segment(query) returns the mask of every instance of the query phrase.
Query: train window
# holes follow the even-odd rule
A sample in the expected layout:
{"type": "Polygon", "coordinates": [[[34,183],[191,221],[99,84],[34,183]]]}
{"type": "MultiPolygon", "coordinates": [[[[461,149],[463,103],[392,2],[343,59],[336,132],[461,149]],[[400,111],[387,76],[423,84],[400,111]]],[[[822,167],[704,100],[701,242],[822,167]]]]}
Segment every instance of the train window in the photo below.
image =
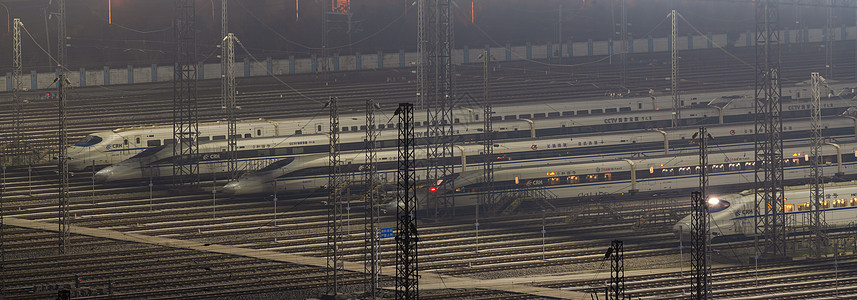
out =
{"type": "Polygon", "coordinates": [[[830,206],[830,202],[827,200],[825,200],[821,202],[821,208],[829,208],[830,206]]]}
{"type": "Polygon", "coordinates": [[[587,175],[587,182],[594,182],[599,181],[599,174],[591,174],[587,175]]]}
{"type": "Polygon", "coordinates": [[[691,172],[691,168],[689,167],[682,167],[678,169],[679,176],[680,175],[689,175],[691,172]]]}
{"type": "Polygon", "coordinates": [[[558,117],[560,116],[560,112],[549,112],[547,115],[547,117],[558,117]]]}
{"type": "Polygon", "coordinates": [[[492,116],[491,119],[493,121],[497,121],[502,120],[502,117],[500,116],[492,116]]]}
{"type": "Polygon", "coordinates": [[[358,129],[358,127],[356,126],[351,126],[351,130],[353,131],[357,131],[358,129]]]}
{"type": "Polygon", "coordinates": [[[147,141],[147,146],[150,147],[156,147],[161,145],[161,144],[160,140],[151,140],[147,141]]]}
{"type": "Polygon", "coordinates": [[[531,117],[531,115],[529,114],[523,114],[518,116],[519,119],[530,119],[531,117]]]}
{"type": "Polygon", "coordinates": [[[785,204],[784,207],[784,212],[788,213],[789,212],[794,212],[794,204],[785,204]]]}
{"type": "Polygon", "coordinates": [[[589,113],[589,111],[585,110],[580,110],[575,113],[578,115],[588,115],[589,113]]]}
{"type": "Polygon", "coordinates": [[[638,109],[642,109],[642,103],[638,103],[638,109]]]}
{"type": "Polygon", "coordinates": [[[212,140],[225,140],[226,138],[226,136],[224,135],[220,135],[218,136],[212,136],[212,140]]]}
{"type": "Polygon", "coordinates": [[[567,183],[572,184],[579,183],[579,177],[577,176],[570,176],[566,178],[567,183]]]}
{"type": "Polygon", "coordinates": [[[631,111],[631,107],[620,107],[619,110],[620,111],[622,112],[631,111]]]}
{"type": "Polygon", "coordinates": [[[322,125],[317,125],[317,131],[320,132],[322,131],[322,125]]]}
{"type": "Polygon", "coordinates": [[[603,112],[603,110],[601,109],[592,109],[591,112],[591,114],[602,114],[603,112]]]}
{"type": "Polygon", "coordinates": [[[532,117],[535,119],[538,119],[545,118],[545,114],[543,113],[536,113],[535,115],[534,113],[532,117]]]}
{"type": "Polygon", "coordinates": [[[847,205],[848,204],[846,199],[836,199],[835,201],[834,199],[833,206],[835,208],[846,207],[847,205]]]}
{"type": "Polygon", "coordinates": [[[349,128],[347,127],[343,127],[342,130],[343,132],[348,131],[349,128]]]}
{"type": "Polygon", "coordinates": [[[515,115],[508,115],[503,117],[504,120],[513,120],[517,118],[517,116],[515,115]]]}
{"type": "Polygon", "coordinates": [[[459,118],[455,118],[454,121],[455,124],[459,124],[460,123],[460,119],[459,118]]]}
{"type": "Polygon", "coordinates": [[[567,143],[563,143],[562,145],[563,147],[567,147],[567,143]]]}
{"type": "Polygon", "coordinates": [[[210,139],[210,137],[204,136],[200,136],[199,138],[198,136],[198,141],[209,141],[210,139]]]}
{"type": "Polygon", "coordinates": [[[479,118],[479,115],[477,114],[475,115],[474,116],[475,120],[477,120],[478,122],[479,118]]]}
{"type": "Polygon", "coordinates": [[[617,112],[617,108],[608,108],[603,111],[606,113],[613,113],[617,112]]]}
{"type": "Polygon", "coordinates": [[[857,206],[857,198],[851,198],[850,202],[850,206],[857,206]]]}
{"type": "Polygon", "coordinates": [[[610,173],[607,173],[603,174],[603,177],[605,181],[609,181],[612,180],[612,174],[610,173]]]}
{"type": "Polygon", "coordinates": [[[661,172],[662,176],[670,176],[674,175],[674,170],[672,169],[662,169],[661,172]]]}
{"type": "Polygon", "coordinates": [[[803,203],[798,203],[798,211],[806,211],[811,210],[811,207],[809,202],[805,202],[803,203]]]}
{"type": "Polygon", "coordinates": [[[123,143],[126,147],[128,144],[128,139],[124,139],[123,142],[123,143]]]}
{"type": "Polygon", "coordinates": [[[302,134],[302,130],[295,130],[295,135],[300,135],[302,134]]]}
{"type": "Polygon", "coordinates": [[[292,148],[292,154],[302,154],[304,151],[303,147],[296,147],[292,148]]]}
{"type": "Polygon", "coordinates": [[[634,121],[636,122],[639,121],[639,117],[634,117],[634,121]]]}

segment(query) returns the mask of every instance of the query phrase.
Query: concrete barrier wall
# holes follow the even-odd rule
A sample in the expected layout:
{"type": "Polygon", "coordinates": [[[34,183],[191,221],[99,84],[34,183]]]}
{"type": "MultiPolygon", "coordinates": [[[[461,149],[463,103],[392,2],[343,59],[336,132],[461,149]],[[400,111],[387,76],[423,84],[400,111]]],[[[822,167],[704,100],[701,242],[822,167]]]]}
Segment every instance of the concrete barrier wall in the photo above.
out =
{"type": "MultiPolygon", "coordinates": [[[[542,59],[559,56],[568,57],[570,51],[574,57],[598,55],[619,54],[622,48],[619,41],[612,41],[607,40],[591,41],[583,41],[573,40],[570,44],[566,42],[562,44],[510,45],[489,48],[495,61],[535,59],[542,59]]],[[[173,79],[173,66],[111,66],[93,70],[73,70],[67,74],[73,86],[89,86],[145,83],[169,81],[173,79]],[[85,75],[85,80],[81,80],[81,74],[85,75]]],[[[235,62],[235,77],[245,77],[248,70],[250,76],[267,76],[269,72],[275,75],[309,73],[313,72],[313,58],[305,57],[300,58],[291,57],[280,59],[267,58],[258,62],[242,58],[235,62]],[[249,62],[249,70],[245,68],[245,61],[249,62]]],[[[338,55],[338,71],[369,70],[383,68],[413,67],[418,59],[416,52],[398,52],[381,52],[360,54],[359,67],[357,58],[353,55],[338,55]]],[[[677,42],[677,50],[698,49],[724,47],[727,43],[726,34],[711,34],[707,33],[703,35],[679,36],[677,42]]],[[[781,34],[781,43],[823,42],[826,35],[824,30],[820,28],[798,30],[785,28],[781,34]]],[[[652,37],[650,46],[650,37],[639,37],[632,40],[633,53],[660,52],[669,51],[669,37],[652,37]]],[[[452,55],[454,64],[482,62],[478,57],[484,52],[486,45],[470,47],[462,47],[453,51],[452,55]]],[[[198,71],[201,79],[219,79],[221,75],[220,62],[204,63],[198,71]]],[[[838,27],[831,30],[831,35],[834,40],[854,39],[857,35],[857,27],[838,27]]],[[[36,89],[45,89],[50,87],[56,77],[53,71],[35,74],[36,89]]],[[[755,38],[752,32],[743,32],[735,43],[735,47],[745,47],[752,44],[755,38]]],[[[5,91],[12,91],[11,72],[0,77],[0,86],[5,91]]],[[[33,89],[30,71],[24,70],[24,88],[33,89]]],[[[337,63],[336,58],[330,58],[330,69],[333,70],[337,63]]]]}

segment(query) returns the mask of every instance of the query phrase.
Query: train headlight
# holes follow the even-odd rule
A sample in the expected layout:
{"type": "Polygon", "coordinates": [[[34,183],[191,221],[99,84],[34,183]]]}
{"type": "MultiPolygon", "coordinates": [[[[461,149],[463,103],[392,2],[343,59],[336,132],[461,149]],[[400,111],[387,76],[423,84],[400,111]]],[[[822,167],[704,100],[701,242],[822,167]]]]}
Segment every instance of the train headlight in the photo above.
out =
{"type": "Polygon", "coordinates": [[[720,199],[716,197],[712,197],[708,199],[708,204],[711,206],[715,206],[719,204],[720,203],[720,199]]]}

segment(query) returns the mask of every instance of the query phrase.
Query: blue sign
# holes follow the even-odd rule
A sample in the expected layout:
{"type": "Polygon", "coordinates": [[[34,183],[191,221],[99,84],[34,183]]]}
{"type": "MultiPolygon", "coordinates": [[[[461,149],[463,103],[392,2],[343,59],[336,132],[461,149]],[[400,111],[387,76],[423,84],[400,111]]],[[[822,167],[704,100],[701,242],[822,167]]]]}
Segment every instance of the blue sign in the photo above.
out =
{"type": "Polygon", "coordinates": [[[393,227],[389,227],[385,228],[381,228],[380,231],[380,238],[389,238],[394,237],[394,234],[393,227]]]}

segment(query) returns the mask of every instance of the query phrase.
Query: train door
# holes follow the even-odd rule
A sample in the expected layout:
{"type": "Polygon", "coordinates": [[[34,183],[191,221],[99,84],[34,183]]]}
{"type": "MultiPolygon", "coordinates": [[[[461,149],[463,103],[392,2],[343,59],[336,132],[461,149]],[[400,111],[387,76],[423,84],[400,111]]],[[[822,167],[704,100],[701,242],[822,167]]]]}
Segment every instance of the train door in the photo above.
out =
{"type": "Polygon", "coordinates": [[[134,143],[132,148],[139,148],[143,147],[142,142],[141,136],[139,135],[138,135],[134,137],[133,143],[134,143]]]}
{"type": "Polygon", "coordinates": [[[324,132],[324,127],[322,123],[316,123],[314,127],[315,127],[315,131],[316,133],[320,133],[324,132]]]}
{"type": "Polygon", "coordinates": [[[256,128],[254,128],[253,136],[256,137],[262,137],[264,133],[264,128],[258,127],[256,128]]]}

